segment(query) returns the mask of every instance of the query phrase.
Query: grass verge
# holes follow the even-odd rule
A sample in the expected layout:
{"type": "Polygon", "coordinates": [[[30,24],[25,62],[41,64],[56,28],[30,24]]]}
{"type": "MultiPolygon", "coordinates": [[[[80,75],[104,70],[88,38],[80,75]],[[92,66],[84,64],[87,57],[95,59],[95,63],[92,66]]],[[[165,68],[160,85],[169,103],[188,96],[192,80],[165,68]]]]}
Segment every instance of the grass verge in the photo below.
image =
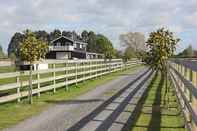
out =
{"type": "Polygon", "coordinates": [[[143,67],[138,65],[131,68],[122,72],[120,71],[103,76],[96,79],[90,80],[88,80],[83,83],[79,83],[77,87],[74,85],[69,86],[69,91],[67,91],[63,88],[58,89],[56,93],[54,94],[50,91],[41,94],[39,98],[35,96],[33,99],[34,103],[31,105],[28,104],[27,99],[23,99],[20,103],[13,102],[0,105],[0,130],[7,128],[16,124],[30,117],[40,113],[50,107],[52,103],[47,102],[52,100],[55,101],[69,100],[77,97],[78,96],[83,94],[93,89],[99,85],[103,84],[116,78],[122,74],[134,72],[143,67]]]}
{"type": "Polygon", "coordinates": [[[183,116],[182,116],[180,107],[179,107],[175,93],[173,89],[171,81],[168,81],[168,86],[169,90],[166,95],[165,81],[164,77],[159,73],[157,72],[150,84],[147,91],[144,96],[141,100],[131,126],[131,131],[185,131],[184,126],[184,121],[183,116]]]}

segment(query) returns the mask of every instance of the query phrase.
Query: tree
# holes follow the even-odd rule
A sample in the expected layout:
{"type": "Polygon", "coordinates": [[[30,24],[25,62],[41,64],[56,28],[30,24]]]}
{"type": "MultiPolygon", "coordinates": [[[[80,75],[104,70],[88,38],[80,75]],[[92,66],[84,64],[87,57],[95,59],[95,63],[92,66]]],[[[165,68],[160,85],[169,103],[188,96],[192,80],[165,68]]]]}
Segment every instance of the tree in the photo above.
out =
{"type": "Polygon", "coordinates": [[[168,58],[174,55],[175,47],[176,45],[179,41],[179,39],[174,37],[173,33],[166,29],[162,28],[161,28],[156,31],[150,33],[149,37],[146,43],[147,43],[148,48],[150,49],[149,52],[150,52],[149,55],[152,59],[152,61],[150,61],[151,66],[156,69],[158,69],[163,72],[166,72],[167,62],[168,58]]]}
{"type": "Polygon", "coordinates": [[[88,37],[88,33],[85,29],[81,34],[82,39],[84,42],[88,42],[89,36],[88,37]]]}
{"type": "Polygon", "coordinates": [[[132,32],[128,32],[130,33],[122,34],[121,34],[119,38],[121,42],[121,44],[122,42],[124,46],[131,48],[133,48],[135,53],[136,53],[136,57],[137,56],[141,55],[139,54],[141,51],[145,51],[145,37],[142,33],[138,32],[134,32],[134,33],[132,32]]]}
{"type": "Polygon", "coordinates": [[[123,59],[126,61],[130,60],[131,58],[135,58],[136,56],[134,49],[131,47],[129,46],[125,49],[123,59]]]}
{"type": "Polygon", "coordinates": [[[195,55],[195,51],[193,49],[191,45],[189,45],[189,46],[177,55],[177,57],[188,57],[186,58],[190,57],[193,57],[195,55]]]}
{"type": "Polygon", "coordinates": [[[63,31],[62,34],[64,36],[69,37],[67,38],[72,38],[72,32],[70,31],[63,31]]]}
{"type": "Polygon", "coordinates": [[[15,58],[19,56],[19,47],[20,41],[21,43],[24,38],[24,35],[18,32],[16,32],[11,39],[10,42],[8,46],[8,57],[11,58],[9,57],[15,58]]]}
{"type": "Polygon", "coordinates": [[[42,39],[44,41],[48,42],[49,40],[49,35],[46,31],[42,30],[38,30],[40,31],[36,31],[34,32],[37,39],[42,39]]]}
{"type": "Polygon", "coordinates": [[[54,31],[49,34],[49,40],[51,41],[61,36],[61,31],[59,29],[55,29],[54,31]]]}
{"type": "Polygon", "coordinates": [[[96,52],[104,54],[105,58],[109,58],[110,59],[114,57],[115,55],[115,51],[111,42],[108,38],[100,34],[98,36],[97,34],[96,41],[96,52]]]}
{"type": "Polygon", "coordinates": [[[39,61],[42,58],[44,58],[48,50],[48,47],[44,40],[37,39],[35,34],[29,30],[27,30],[23,33],[25,34],[25,38],[23,40],[20,44],[20,56],[21,60],[26,61],[30,63],[30,67],[29,84],[29,99],[30,105],[33,101],[32,100],[32,68],[33,64],[35,61],[39,61]]]}
{"type": "Polygon", "coordinates": [[[168,30],[164,28],[161,28],[156,31],[150,33],[149,37],[146,43],[149,48],[149,52],[148,54],[150,58],[148,63],[155,69],[161,71],[162,75],[164,76],[166,81],[166,86],[165,84],[166,90],[165,95],[167,94],[167,90],[168,72],[168,65],[167,60],[174,55],[174,52],[176,48],[176,44],[178,43],[180,39],[176,38],[173,33],[168,30]]]}
{"type": "Polygon", "coordinates": [[[88,34],[88,39],[87,43],[88,43],[87,47],[87,51],[92,52],[96,52],[96,41],[97,37],[95,33],[92,31],[91,30],[88,34]]]}
{"type": "Polygon", "coordinates": [[[4,58],[5,56],[4,52],[3,51],[1,44],[0,47],[0,58],[4,58]]]}
{"type": "Polygon", "coordinates": [[[120,50],[114,49],[114,52],[115,58],[123,58],[123,52],[120,50]]]}

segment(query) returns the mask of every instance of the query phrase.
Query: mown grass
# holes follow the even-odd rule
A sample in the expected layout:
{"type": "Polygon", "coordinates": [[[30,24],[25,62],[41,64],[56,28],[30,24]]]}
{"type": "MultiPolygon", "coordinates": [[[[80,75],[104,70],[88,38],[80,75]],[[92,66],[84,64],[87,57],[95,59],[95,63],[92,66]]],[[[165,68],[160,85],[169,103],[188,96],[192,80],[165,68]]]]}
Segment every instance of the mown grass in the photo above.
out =
{"type": "Polygon", "coordinates": [[[170,80],[168,80],[168,86],[169,92],[168,90],[166,94],[165,81],[165,80],[163,76],[159,73],[157,73],[151,82],[148,88],[148,91],[140,102],[141,105],[137,112],[135,116],[134,121],[131,125],[131,130],[134,131],[185,131],[184,126],[184,121],[183,117],[181,113],[181,110],[178,104],[177,99],[170,80]]]}
{"type": "Polygon", "coordinates": [[[16,67],[14,66],[1,66],[0,69],[0,73],[14,72],[16,71],[16,67]]]}
{"type": "Polygon", "coordinates": [[[103,84],[107,82],[116,78],[122,74],[133,72],[143,67],[138,65],[127,70],[122,72],[120,71],[103,76],[96,79],[86,81],[78,84],[77,88],[74,88],[77,86],[73,85],[69,86],[69,91],[66,91],[64,87],[60,89],[54,94],[51,91],[43,93],[41,95],[39,98],[36,96],[33,97],[33,104],[31,105],[28,104],[27,99],[24,99],[19,103],[14,102],[3,104],[0,105],[0,130],[14,125],[34,115],[38,114],[53,105],[53,104],[48,101],[56,101],[69,100],[75,98],[80,95],[85,93],[93,89],[99,85],[103,84]]]}

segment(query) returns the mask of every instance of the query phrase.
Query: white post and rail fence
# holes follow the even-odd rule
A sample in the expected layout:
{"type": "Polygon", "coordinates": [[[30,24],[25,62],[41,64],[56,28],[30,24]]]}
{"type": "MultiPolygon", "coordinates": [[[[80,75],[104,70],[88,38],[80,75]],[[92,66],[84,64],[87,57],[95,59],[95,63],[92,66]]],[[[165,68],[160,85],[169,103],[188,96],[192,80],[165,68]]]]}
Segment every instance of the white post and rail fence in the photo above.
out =
{"type": "MultiPolygon", "coordinates": [[[[32,92],[34,96],[35,95],[40,96],[42,92],[50,91],[50,90],[54,92],[55,93],[58,88],[62,88],[65,87],[68,91],[68,85],[75,84],[77,85],[77,83],[82,82],[89,79],[96,78],[100,76],[121,70],[123,70],[127,68],[132,67],[140,63],[137,59],[125,63],[120,59],[113,59],[109,60],[99,59],[93,59],[91,60],[56,60],[44,61],[49,65],[49,69],[38,70],[34,70],[32,74],[33,74],[33,82],[32,80],[33,88],[32,92]]],[[[11,101],[18,101],[18,102],[22,99],[28,96],[28,92],[29,82],[28,80],[30,71],[15,71],[17,72],[1,73],[0,74],[0,103],[3,103],[11,101]]]]}
{"type": "Polygon", "coordinates": [[[197,131],[197,61],[189,60],[178,59],[174,59],[169,62],[170,64],[170,75],[174,85],[176,93],[177,96],[182,109],[182,112],[184,116],[185,120],[185,124],[186,128],[190,131],[197,131]]]}

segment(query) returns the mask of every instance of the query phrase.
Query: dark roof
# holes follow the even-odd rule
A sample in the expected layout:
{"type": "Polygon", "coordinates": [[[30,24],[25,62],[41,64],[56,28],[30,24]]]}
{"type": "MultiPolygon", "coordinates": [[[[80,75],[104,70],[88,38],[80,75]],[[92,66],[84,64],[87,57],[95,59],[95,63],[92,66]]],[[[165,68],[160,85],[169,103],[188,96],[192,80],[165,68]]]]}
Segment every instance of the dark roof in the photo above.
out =
{"type": "Polygon", "coordinates": [[[58,40],[62,39],[66,39],[72,42],[74,41],[70,38],[65,36],[61,36],[51,41],[51,43],[53,43],[58,40]]]}
{"type": "Polygon", "coordinates": [[[83,44],[87,44],[86,45],[88,44],[82,41],[77,40],[73,40],[73,39],[65,36],[61,36],[51,41],[51,43],[53,43],[58,40],[62,39],[66,39],[72,42],[83,44]]]}

